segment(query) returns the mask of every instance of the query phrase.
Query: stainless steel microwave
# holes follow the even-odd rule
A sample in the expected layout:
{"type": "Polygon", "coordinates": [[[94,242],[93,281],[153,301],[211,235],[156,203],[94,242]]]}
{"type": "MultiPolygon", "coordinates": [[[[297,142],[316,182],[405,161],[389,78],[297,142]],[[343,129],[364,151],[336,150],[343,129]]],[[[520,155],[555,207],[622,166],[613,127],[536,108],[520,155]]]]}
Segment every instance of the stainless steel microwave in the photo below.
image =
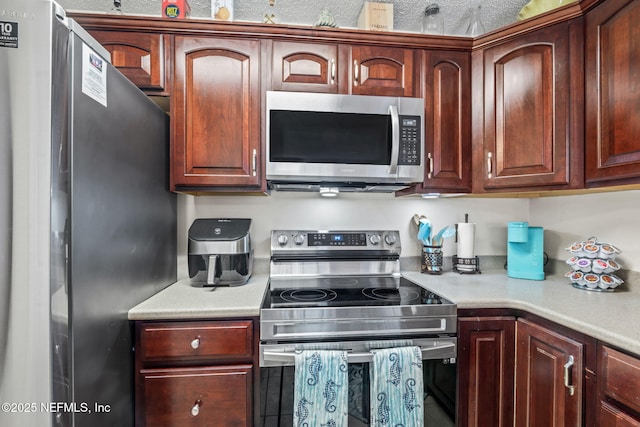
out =
{"type": "Polygon", "coordinates": [[[266,142],[267,148],[266,175],[272,189],[313,190],[320,186],[338,186],[342,189],[393,191],[424,180],[424,101],[418,98],[390,97],[268,91],[266,105],[266,142]]]}

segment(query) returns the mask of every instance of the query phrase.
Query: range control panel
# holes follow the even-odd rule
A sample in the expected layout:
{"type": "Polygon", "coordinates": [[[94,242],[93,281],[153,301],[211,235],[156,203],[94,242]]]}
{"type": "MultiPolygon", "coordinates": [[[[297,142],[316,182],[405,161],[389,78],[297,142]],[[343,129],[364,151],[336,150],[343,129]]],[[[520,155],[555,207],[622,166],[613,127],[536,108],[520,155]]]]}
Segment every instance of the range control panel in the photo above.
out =
{"type": "Polygon", "coordinates": [[[390,250],[399,254],[401,246],[400,241],[399,232],[395,230],[344,231],[328,231],[320,230],[316,231],[290,230],[274,230],[271,234],[271,249],[272,253],[284,250],[299,250],[303,252],[312,252],[315,250],[321,251],[346,249],[353,250],[374,250],[378,251],[383,250],[390,250]]]}

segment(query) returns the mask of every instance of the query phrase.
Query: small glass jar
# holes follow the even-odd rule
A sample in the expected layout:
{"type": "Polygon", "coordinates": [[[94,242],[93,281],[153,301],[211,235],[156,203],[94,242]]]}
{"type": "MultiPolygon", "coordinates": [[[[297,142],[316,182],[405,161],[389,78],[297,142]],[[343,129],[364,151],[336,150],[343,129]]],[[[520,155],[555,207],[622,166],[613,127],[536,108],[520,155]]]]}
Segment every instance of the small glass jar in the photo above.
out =
{"type": "Polygon", "coordinates": [[[477,7],[472,9],[469,24],[466,31],[466,36],[477,36],[485,33],[486,31],[481,19],[481,5],[477,5],[477,7]]]}
{"type": "Polygon", "coordinates": [[[440,13],[440,9],[438,4],[434,3],[427,6],[424,12],[422,26],[422,34],[436,34],[440,35],[444,34],[444,26],[443,19],[440,13]]]}

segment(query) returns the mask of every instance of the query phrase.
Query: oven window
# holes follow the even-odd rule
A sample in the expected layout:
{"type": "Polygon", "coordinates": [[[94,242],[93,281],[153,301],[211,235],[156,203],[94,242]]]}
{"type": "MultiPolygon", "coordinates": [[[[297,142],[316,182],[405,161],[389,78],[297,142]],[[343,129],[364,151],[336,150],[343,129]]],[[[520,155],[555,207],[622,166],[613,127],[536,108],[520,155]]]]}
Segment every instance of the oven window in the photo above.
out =
{"type": "MultiPolygon", "coordinates": [[[[439,360],[423,360],[424,384],[425,396],[424,400],[425,420],[425,426],[451,427],[455,426],[455,403],[456,365],[450,364],[444,364],[439,360]]],[[[294,377],[294,367],[290,366],[261,368],[260,419],[258,425],[262,427],[292,427],[293,423],[294,377]]],[[[360,427],[369,426],[369,388],[370,380],[368,363],[349,364],[349,416],[348,423],[349,427],[360,427]]]]}
{"type": "Polygon", "coordinates": [[[391,117],[387,115],[294,111],[272,110],[270,114],[270,162],[277,162],[389,165],[391,158],[391,117]]]}

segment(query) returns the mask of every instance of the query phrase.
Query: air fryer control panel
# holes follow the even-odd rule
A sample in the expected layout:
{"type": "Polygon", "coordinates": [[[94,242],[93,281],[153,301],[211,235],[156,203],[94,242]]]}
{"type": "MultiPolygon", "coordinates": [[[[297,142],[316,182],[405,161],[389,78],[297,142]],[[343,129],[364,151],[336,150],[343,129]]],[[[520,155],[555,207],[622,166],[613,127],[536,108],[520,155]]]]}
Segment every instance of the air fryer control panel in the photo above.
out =
{"type": "Polygon", "coordinates": [[[399,116],[400,132],[400,141],[398,165],[419,165],[421,158],[421,121],[419,116],[399,116]]]}

